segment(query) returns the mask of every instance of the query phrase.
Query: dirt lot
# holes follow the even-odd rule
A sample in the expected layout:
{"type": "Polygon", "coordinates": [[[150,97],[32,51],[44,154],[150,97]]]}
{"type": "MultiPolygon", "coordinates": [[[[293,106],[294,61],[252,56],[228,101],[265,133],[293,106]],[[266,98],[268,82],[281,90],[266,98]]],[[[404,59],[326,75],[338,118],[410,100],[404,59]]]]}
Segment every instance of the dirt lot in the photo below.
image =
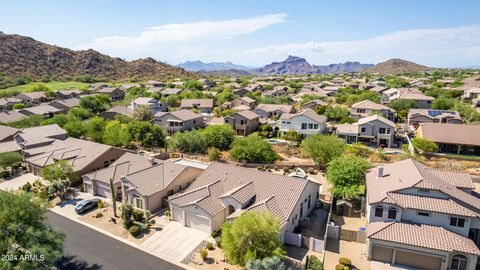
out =
{"type": "MultiPolygon", "coordinates": [[[[121,217],[116,218],[116,223],[112,223],[111,218],[113,218],[113,210],[110,206],[106,208],[97,209],[86,214],[78,218],[79,219],[101,229],[109,232],[115,235],[123,238],[132,242],[139,244],[146,240],[149,237],[154,234],[157,230],[161,230],[162,225],[157,223],[151,226],[150,230],[144,233],[142,233],[138,236],[134,237],[130,234],[128,230],[123,227],[121,217]],[[98,212],[102,213],[104,217],[97,218],[95,217],[98,212]]],[[[117,215],[120,215],[120,212],[117,212],[117,215]]]]}
{"type": "Polygon", "coordinates": [[[202,260],[199,253],[196,254],[188,265],[197,269],[206,270],[223,270],[227,269],[232,270],[240,270],[244,268],[236,265],[227,264],[229,263],[224,262],[224,254],[220,248],[216,248],[213,250],[209,250],[207,258],[205,261],[202,260]]]}
{"type": "Polygon", "coordinates": [[[370,270],[371,268],[370,263],[367,259],[367,245],[362,243],[339,240],[328,239],[326,248],[324,265],[324,269],[335,269],[335,267],[338,263],[338,259],[341,257],[345,257],[349,258],[352,262],[352,264],[355,268],[363,270],[370,270]]]}

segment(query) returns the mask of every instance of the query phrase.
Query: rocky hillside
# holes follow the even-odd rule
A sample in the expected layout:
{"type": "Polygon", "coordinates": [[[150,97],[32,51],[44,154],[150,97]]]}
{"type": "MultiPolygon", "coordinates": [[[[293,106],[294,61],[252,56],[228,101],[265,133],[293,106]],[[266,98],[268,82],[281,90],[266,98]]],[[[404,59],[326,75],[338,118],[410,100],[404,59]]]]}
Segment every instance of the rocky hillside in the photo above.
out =
{"type": "Polygon", "coordinates": [[[188,71],[196,72],[199,71],[209,72],[213,71],[217,71],[236,70],[246,71],[254,69],[253,67],[249,67],[236,64],[233,63],[228,61],[226,62],[211,62],[207,63],[200,61],[186,61],[186,62],[178,64],[178,67],[180,67],[188,71]]]}
{"type": "Polygon", "coordinates": [[[293,56],[289,56],[285,61],[279,62],[274,62],[263,67],[255,70],[256,73],[261,74],[304,74],[316,74],[339,73],[344,73],[357,72],[367,67],[374,66],[371,64],[362,64],[358,62],[349,62],[337,64],[333,64],[322,66],[318,66],[309,64],[304,58],[293,56]]]}
{"type": "Polygon", "coordinates": [[[194,76],[194,75],[180,68],[149,58],[132,61],[126,61],[119,58],[115,58],[105,55],[93,50],[88,50],[76,51],[40,42],[28,37],[17,35],[10,35],[0,32],[0,73],[14,78],[25,76],[35,79],[39,79],[43,76],[49,76],[52,78],[63,78],[80,75],[89,75],[106,80],[127,80],[133,77],[140,79],[158,79],[169,77],[194,76]]]}
{"type": "Polygon", "coordinates": [[[375,66],[364,69],[362,72],[370,73],[389,74],[396,74],[414,72],[419,72],[431,70],[431,68],[408,61],[400,59],[395,58],[384,62],[379,63],[375,66]]]}

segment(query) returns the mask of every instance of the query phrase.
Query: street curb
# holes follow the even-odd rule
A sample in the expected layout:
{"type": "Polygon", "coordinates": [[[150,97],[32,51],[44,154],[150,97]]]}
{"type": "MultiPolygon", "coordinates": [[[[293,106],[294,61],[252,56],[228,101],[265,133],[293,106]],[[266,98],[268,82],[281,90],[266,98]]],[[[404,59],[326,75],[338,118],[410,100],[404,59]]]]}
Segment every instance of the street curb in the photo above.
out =
{"type": "Polygon", "coordinates": [[[90,224],[70,216],[67,216],[61,213],[56,211],[53,208],[48,210],[52,212],[68,219],[76,222],[82,225],[92,229],[103,234],[129,245],[143,252],[144,252],[161,259],[170,263],[188,270],[196,270],[196,269],[183,263],[169,260],[170,259],[163,258],[151,252],[140,249],[138,244],[134,243],[131,242],[125,239],[115,235],[109,232],[96,227],[90,224]]]}

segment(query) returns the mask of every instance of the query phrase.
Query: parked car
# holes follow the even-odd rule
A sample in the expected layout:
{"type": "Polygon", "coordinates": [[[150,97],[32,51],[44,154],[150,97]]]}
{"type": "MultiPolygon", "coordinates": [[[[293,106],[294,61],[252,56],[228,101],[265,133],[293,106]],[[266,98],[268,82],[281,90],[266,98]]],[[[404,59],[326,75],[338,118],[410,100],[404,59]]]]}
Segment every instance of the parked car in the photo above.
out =
{"type": "Polygon", "coordinates": [[[77,205],[75,207],[75,211],[77,214],[81,214],[96,208],[98,207],[98,202],[99,204],[100,199],[89,199],[91,200],[86,200],[82,201],[77,205]]]}

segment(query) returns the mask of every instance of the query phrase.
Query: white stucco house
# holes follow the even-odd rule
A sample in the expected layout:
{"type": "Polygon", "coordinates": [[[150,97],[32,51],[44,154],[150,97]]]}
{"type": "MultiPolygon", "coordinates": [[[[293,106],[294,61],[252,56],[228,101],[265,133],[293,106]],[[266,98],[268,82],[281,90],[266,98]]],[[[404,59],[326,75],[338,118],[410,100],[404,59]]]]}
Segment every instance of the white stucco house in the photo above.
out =
{"type": "Polygon", "coordinates": [[[283,135],[290,130],[295,130],[305,137],[316,134],[320,134],[325,131],[326,127],[327,118],[324,116],[318,114],[314,111],[310,109],[305,109],[305,110],[292,114],[282,114],[276,126],[281,135],[283,135]]]}

